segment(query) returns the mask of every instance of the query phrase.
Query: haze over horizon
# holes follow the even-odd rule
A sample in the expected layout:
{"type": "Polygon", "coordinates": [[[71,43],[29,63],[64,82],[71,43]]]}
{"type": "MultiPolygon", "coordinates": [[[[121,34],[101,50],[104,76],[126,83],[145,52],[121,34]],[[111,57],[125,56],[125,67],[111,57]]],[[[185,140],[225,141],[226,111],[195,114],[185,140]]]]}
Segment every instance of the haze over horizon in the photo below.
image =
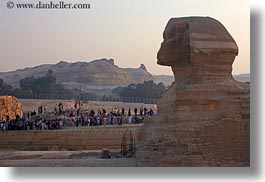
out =
{"type": "MultiPolygon", "coordinates": [[[[163,39],[162,35],[165,27],[169,19],[173,17],[194,16],[209,16],[219,20],[233,37],[237,43],[239,48],[239,53],[233,65],[233,75],[246,73],[250,73],[250,12],[249,1],[245,0],[224,1],[208,0],[192,0],[182,1],[170,0],[166,1],[158,0],[150,0],[144,1],[136,0],[132,1],[112,0],[108,1],[98,0],[92,0],[88,1],[82,0],[67,0],[66,3],[91,3],[91,9],[87,10],[51,10],[7,9],[5,0],[0,2],[0,15],[2,18],[0,26],[3,33],[0,36],[1,41],[0,48],[1,52],[0,61],[1,63],[0,72],[12,71],[29,67],[33,67],[42,64],[55,64],[61,60],[69,62],[86,61],[90,61],[103,58],[113,58],[118,66],[124,68],[138,68],[140,64],[144,64],[149,72],[156,75],[173,75],[170,67],[161,66],[156,64],[156,56],[163,39]]],[[[31,0],[13,1],[18,3],[35,3],[31,0]]],[[[50,2],[50,0],[44,0],[41,2],[50,2]]]]}

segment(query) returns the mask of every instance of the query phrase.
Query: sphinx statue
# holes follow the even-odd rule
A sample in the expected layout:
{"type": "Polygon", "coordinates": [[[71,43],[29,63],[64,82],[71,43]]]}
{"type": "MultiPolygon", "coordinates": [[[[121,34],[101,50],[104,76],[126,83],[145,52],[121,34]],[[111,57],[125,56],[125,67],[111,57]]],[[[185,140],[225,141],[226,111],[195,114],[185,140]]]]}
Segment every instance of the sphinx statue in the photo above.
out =
{"type": "Polygon", "coordinates": [[[137,151],[138,165],[146,166],[249,166],[249,137],[250,107],[250,92],[249,83],[244,83],[234,80],[232,73],[232,65],[238,53],[238,47],[234,39],[220,22],[210,17],[184,17],[170,19],[166,26],[163,35],[164,40],[157,55],[157,64],[165,66],[171,66],[175,80],[168,90],[163,94],[161,100],[157,103],[158,115],[146,121],[138,136],[138,147],[137,151]]]}

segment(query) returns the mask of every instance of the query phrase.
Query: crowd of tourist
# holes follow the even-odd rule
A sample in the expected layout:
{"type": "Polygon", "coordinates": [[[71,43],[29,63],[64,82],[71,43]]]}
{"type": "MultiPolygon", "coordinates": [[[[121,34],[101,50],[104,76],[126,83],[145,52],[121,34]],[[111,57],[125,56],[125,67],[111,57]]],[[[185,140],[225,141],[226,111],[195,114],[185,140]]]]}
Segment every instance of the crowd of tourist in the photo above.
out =
{"type": "Polygon", "coordinates": [[[30,112],[30,115],[24,114],[23,118],[21,118],[18,116],[17,115],[16,119],[10,120],[8,116],[7,115],[7,119],[4,121],[0,121],[0,128],[2,131],[13,130],[46,130],[61,129],[63,125],[63,119],[59,119],[47,120],[43,118],[33,118],[38,115],[32,114],[32,116],[30,112]]]}
{"type": "Polygon", "coordinates": [[[16,119],[10,120],[8,115],[5,121],[0,121],[0,129],[4,131],[9,130],[53,130],[60,129],[68,127],[77,127],[84,126],[91,127],[104,125],[111,125],[134,124],[138,124],[143,123],[146,117],[150,117],[154,115],[154,111],[145,107],[141,107],[139,110],[135,107],[134,109],[128,108],[130,109],[125,110],[125,108],[117,109],[119,108],[114,108],[109,112],[105,109],[99,109],[95,111],[94,109],[89,110],[85,110],[81,109],[81,102],[75,102],[73,109],[68,110],[64,110],[62,102],[55,105],[53,113],[47,113],[47,106],[42,106],[38,107],[38,114],[36,111],[25,113],[21,119],[18,115],[16,119]],[[56,119],[46,119],[45,114],[51,116],[56,119]]]}
{"type": "Polygon", "coordinates": [[[153,110],[151,108],[149,111],[145,108],[141,108],[139,113],[137,112],[137,108],[134,109],[134,113],[132,113],[130,108],[126,113],[124,108],[120,109],[112,109],[112,111],[108,112],[104,109],[100,110],[99,108],[96,113],[93,109],[88,112],[81,112],[80,116],[79,118],[79,114],[78,110],[75,119],[73,116],[73,123],[75,126],[79,126],[79,125],[83,126],[87,125],[88,126],[94,126],[105,125],[109,124],[110,125],[114,125],[116,124],[121,125],[124,123],[132,124],[136,124],[143,123],[145,117],[149,116],[153,116],[154,114],[153,110]]]}

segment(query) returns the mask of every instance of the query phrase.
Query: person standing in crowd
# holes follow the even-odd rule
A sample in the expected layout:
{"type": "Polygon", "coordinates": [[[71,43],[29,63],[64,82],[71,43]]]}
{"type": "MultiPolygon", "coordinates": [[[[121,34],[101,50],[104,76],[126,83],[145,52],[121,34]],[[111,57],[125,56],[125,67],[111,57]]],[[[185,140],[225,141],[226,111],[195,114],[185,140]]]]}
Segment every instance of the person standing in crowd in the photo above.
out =
{"type": "Polygon", "coordinates": [[[143,116],[143,107],[141,107],[140,110],[140,116],[143,116]]]}
{"type": "Polygon", "coordinates": [[[131,124],[132,117],[131,114],[131,109],[129,107],[128,114],[128,124],[131,124]]]}
{"type": "Polygon", "coordinates": [[[56,104],[54,108],[54,112],[56,116],[58,112],[58,105],[56,104]]]}
{"type": "Polygon", "coordinates": [[[46,126],[45,122],[43,121],[42,120],[41,126],[41,130],[45,130],[46,126]]]}
{"type": "Polygon", "coordinates": [[[45,105],[44,108],[44,115],[47,111],[47,105],[45,105]]]}
{"type": "Polygon", "coordinates": [[[118,125],[122,125],[122,116],[120,112],[117,114],[117,119],[118,125]]]}
{"type": "Polygon", "coordinates": [[[63,114],[63,104],[60,102],[58,106],[59,108],[59,115],[63,114]]]}
{"type": "Polygon", "coordinates": [[[78,118],[75,118],[75,123],[77,128],[79,125],[79,123],[78,118]]]}
{"type": "Polygon", "coordinates": [[[80,115],[81,117],[81,126],[84,126],[85,125],[85,121],[84,116],[82,111],[80,115]]]}
{"type": "Polygon", "coordinates": [[[77,112],[76,116],[78,117],[80,113],[80,109],[78,107],[76,114],[77,112]]]}
{"type": "Polygon", "coordinates": [[[27,115],[28,119],[30,119],[30,113],[29,111],[27,115]]]}
{"type": "Polygon", "coordinates": [[[134,115],[137,116],[137,108],[135,107],[134,111],[134,115]]]}
{"type": "Polygon", "coordinates": [[[63,121],[62,118],[59,122],[59,129],[62,129],[63,125],[63,121]]]}
{"type": "Polygon", "coordinates": [[[144,107],[144,115],[145,117],[148,113],[147,114],[148,111],[146,107],[144,107]]]}
{"type": "Polygon", "coordinates": [[[114,116],[112,111],[110,114],[110,122],[112,126],[114,122],[114,116]]]}
{"type": "Polygon", "coordinates": [[[105,117],[103,117],[103,122],[105,127],[107,123],[107,118],[105,117]]]}
{"type": "Polygon", "coordinates": [[[126,109],[122,108],[121,115],[124,116],[125,116],[125,110],[126,109]]]}
{"type": "Polygon", "coordinates": [[[77,109],[78,107],[78,101],[75,101],[74,108],[77,109]]]}

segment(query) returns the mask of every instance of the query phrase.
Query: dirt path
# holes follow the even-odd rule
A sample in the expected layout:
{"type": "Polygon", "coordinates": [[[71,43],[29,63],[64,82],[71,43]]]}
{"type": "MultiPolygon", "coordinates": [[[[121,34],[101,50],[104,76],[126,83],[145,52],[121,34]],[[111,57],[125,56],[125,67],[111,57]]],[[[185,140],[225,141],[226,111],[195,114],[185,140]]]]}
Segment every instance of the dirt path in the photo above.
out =
{"type": "Polygon", "coordinates": [[[118,151],[112,151],[113,157],[109,159],[100,159],[100,151],[15,151],[7,153],[3,151],[0,151],[0,166],[3,167],[136,167],[136,158],[116,158],[114,154],[118,151]]]}

